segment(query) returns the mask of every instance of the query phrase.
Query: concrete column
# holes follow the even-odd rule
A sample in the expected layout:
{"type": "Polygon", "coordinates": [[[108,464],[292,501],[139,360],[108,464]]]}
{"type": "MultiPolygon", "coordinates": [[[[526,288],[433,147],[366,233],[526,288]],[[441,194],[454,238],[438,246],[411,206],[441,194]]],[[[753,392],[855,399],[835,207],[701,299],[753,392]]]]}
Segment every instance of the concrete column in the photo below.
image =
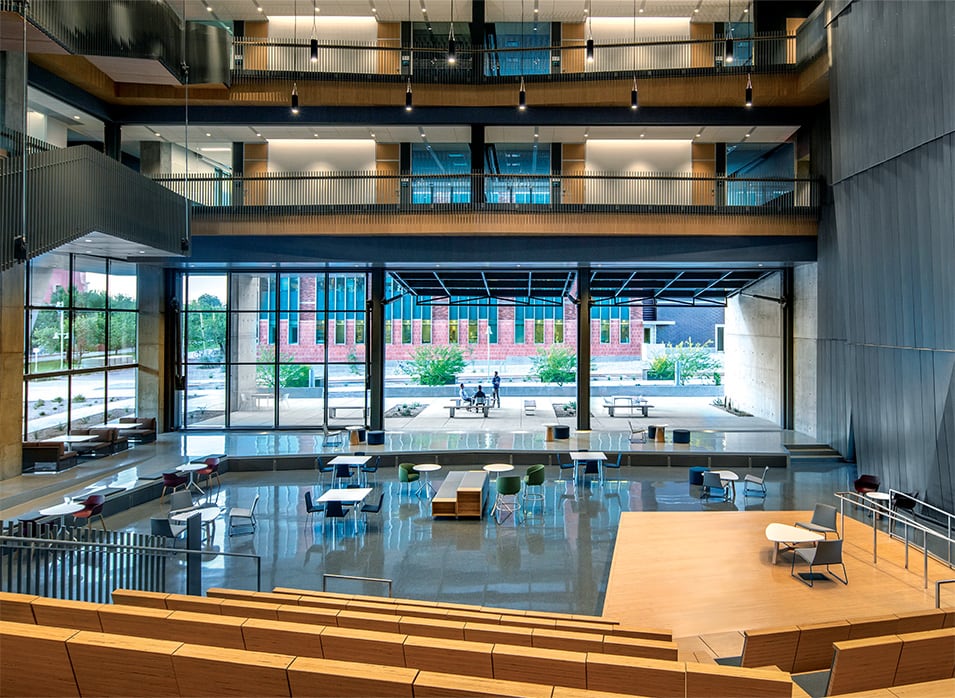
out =
{"type": "Polygon", "coordinates": [[[793,304],[794,278],[792,267],[782,269],[780,314],[781,330],[781,398],[781,427],[792,430],[794,426],[794,310],[793,304]]]}
{"type": "Polygon", "coordinates": [[[794,430],[816,437],[818,429],[817,420],[817,402],[818,316],[817,312],[818,292],[817,263],[799,265],[794,268],[794,290],[791,302],[793,307],[793,368],[794,430]]]}
{"type": "Polygon", "coordinates": [[[122,161],[122,143],[121,124],[116,122],[104,122],[104,153],[109,157],[118,161],[122,161]]]}
{"type": "Polygon", "coordinates": [[[164,141],[141,141],[140,146],[140,172],[144,175],[151,175],[170,174],[172,171],[172,144],[164,141]]]}
{"type": "Polygon", "coordinates": [[[579,302],[577,309],[577,430],[590,430],[590,388],[591,378],[590,374],[591,352],[591,296],[589,284],[590,268],[586,266],[579,266],[577,275],[578,279],[577,284],[579,302]]]}
{"type": "Polygon", "coordinates": [[[20,132],[26,134],[26,63],[25,54],[19,52],[1,51],[0,56],[0,127],[20,132]]]}
{"type": "Polygon", "coordinates": [[[18,264],[0,273],[0,403],[8,407],[5,417],[0,420],[0,480],[20,475],[22,470],[22,446],[23,420],[22,416],[24,364],[24,311],[25,265],[18,264]]]}
{"type": "Polygon", "coordinates": [[[369,334],[367,377],[370,393],[369,428],[377,430],[383,429],[385,374],[384,364],[385,356],[385,315],[384,308],[385,286],[385,270],[377,267],[370,272],[370,295],[368,320],[369,334]]]}
{"type": "Polygon", "coordinates": [[[165,358],[165,327],[164,304],[165,295],[162,269],[151,266],[139,265],[137,272],[137,291],[139,311],[138,344],[138,355],[139,369],[136,389],[137,417],[155,417],[157,421],[157,432],[164,431],[166,427],[163,423],[165,395],[163,389],[163,369],[165,358]]]}

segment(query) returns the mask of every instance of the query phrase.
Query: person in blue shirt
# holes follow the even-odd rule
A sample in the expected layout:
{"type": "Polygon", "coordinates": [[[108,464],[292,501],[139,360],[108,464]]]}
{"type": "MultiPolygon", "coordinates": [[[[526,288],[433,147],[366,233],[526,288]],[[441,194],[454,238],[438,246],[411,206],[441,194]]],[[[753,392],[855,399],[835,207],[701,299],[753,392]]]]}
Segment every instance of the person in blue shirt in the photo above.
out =
{"type": "Polygon", "coordinates": [[[461,383],[459,387],[459,398],[462,403],[466,405],[467,409],[470,409],[473,399],[468,393],[463,383],[461,383]]]}
{"type": "Polygon", "coordinates": [[[501,379],[497,371],[495,371],[492,380],[492,390],[491,405],[500,408],[500,389],[501,379]]]}

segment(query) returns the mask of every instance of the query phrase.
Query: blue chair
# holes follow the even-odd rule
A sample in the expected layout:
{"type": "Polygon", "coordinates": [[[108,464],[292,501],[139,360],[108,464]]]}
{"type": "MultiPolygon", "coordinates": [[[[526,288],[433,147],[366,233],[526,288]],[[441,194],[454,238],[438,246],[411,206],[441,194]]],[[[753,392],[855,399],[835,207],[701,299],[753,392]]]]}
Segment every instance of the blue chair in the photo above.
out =
{"type": "Polygon", "coordinates": [[[356,475],[352,472],[352,468],[349,464],[340,463],[335,465],[335,471],[334,476],[336,485],[341,487],[343,482],[352,482],[352,478],[356,475]]]}
{"type": "Polygon", "coordinates": [[[376,483],[377,483],[377,472],[381,463],[381,457],[380,455],[360,467],[360,472],[363,476],[366,483],[368,474],[372,474],[376,483]]]}
{"type": "Polygon", "coordinates": [[[557,453],[556,456],[559,469],[559,479],[563,479],[563,471],[568,470],[575,470],[575,463],[571,460],[565,462],[563,461],[560,453],[557,453]]]}
{"type": "Polygon", "coordinates": [[[319,473],[320,479],[320,484],[324,485],[325,475],[335,472],[335,466],[326,463],[321,456],[316,456],[316,468],[319,473]]]}
{"type": "Polygon", "coordinates": [[[312,498],[312,492],[307,490],[304,494],[307,515],[305,525],[306,529],[313,514],[323,512],[325,511],[325,503],[314,504],[312,498]]]}

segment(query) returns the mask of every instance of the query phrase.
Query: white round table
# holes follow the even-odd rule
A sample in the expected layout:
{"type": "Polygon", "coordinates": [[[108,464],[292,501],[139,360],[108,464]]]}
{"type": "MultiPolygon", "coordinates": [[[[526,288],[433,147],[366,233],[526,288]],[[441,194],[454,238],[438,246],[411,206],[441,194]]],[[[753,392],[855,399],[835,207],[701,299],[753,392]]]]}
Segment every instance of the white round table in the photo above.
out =
{"type": "Polygon", "coordinates": [[[716,470],[711,472],[713,472],[717,474],[724,483],[729,483],[734,501],[736,494],[735,486],[739,478],[738,474],[732,471],[724,470],[716,470]]]}
{"type": "Polygon", "coordinates": [[[39,513],[45,516],[56,516],[60,517],[60,525],[62,528],[66,516],[76,513],[84,509],[85,505],[81,503],[76,503],[71,500],[56,505],[39,510],[39,513]]]}
{"type": "Polygon", "coordinates": [[[199,494],[204,494],[204,492],[195,481],[195,473],[209,467],[205,462],[200,463],[185,463],[176,467],[177,471],[185,473],[188,473],[189,481],[187,484],[187,490],[194,487],[199,494]]]}
{"type": "Polygon", "coordinates": [[[489,473],[493,473],[495,480],[500,473],[509,472],[515,469],[513,465],[505,463],[494,463],[483,466],[483,470],[489,473]]]}
{"type": "Polygon", "coordinates": [[[427,488],[434,492],[435,490],[430,480],[430,473],[440,470],[442,466],[432,463],[427,463],[425,464],[419,464],[412,467],[414,471],[421,473],[422,479],[421,489],[427,488]]]}
{"type": "Polygon", "coordinates": [[[200,515],[201,523],[204,534],[209,541],[214,537],[215,522],[221,513],[221,509],[217,506],[206,506],[208,507],[195,508],[181,511],[177,513],[172,513],[169,517],[170,521],[179,524],[185,524],[189,518],[197,513],[200,515]]]}
{"type": "Polygon", "coordinates": [[[791,525],[778,523],[769,523],[765,530],[766,539],[774,543],[772,559],[772,564],[776,564],[781,544],[784,550],[794,550],[799,543],[815,543],[826,538],[822,535],[804,528],[791,525]]]}

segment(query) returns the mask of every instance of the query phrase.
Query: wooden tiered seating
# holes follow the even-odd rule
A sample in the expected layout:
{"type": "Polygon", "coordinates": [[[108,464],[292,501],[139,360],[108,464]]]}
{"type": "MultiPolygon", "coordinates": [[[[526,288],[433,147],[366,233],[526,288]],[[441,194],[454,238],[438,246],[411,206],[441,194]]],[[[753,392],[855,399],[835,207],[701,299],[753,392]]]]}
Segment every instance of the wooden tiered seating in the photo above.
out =
{"type": "MultiPolygon", "coordinates": [[[[74,666],[78,683],[91,676],[90,661],[119,672],[109,692],[133,694],[139,653],[149,681],[161,682],[164,676],[175,675],[180,695],[193,695],[215,686],[215,692],[242,695],[288,695],[291,687],[305,678],[288,673],[296,666],[304,674],[335,670],[346,680],[383,682],[404,691],[413,673],[411,695],[505,695],[552,696],[555,683],[569,689],[598,689],[631,695],[683,695],[691,680],[686,662],[615,656],[598,653],[457,640],[445,640],[351,628],[319,627],[276,620],[156,608],[36,599],[30,601],[36,620],[55,617],[82,625],[90,624],[90,615],[95,613],[103,629],[124,629],[128,634],[70,629],[49,635],[47,627],[0,621],[0,635],[6,644],[13,638],[37,636],[40,640],[80,644],[76,656],[87,664],[74,666]],[[63,603],[65,610],[58,615],[45,609],[63,603]],[[279,648],[295,648],[295,656],[272,651],[279,648]],[[104,663],[110,653],[122,659],[104,663]],[[356,668],[344,671],[339,664],[351,664],[356,668]],[[311,661],[296,665],[297,656],[311,661]],[[200,638],[202,645],[189,644],[200,638]]],[[[745,695],[790,696],[792,689],[787,673],[735,668],[728,674],[745,695]]],[[[730,682],[724,671],[714,679],[703,671],[704,678],[693,676],[693,686],[703,685],[700,695],[719,695],[717,681],[730,682]]],[[[340,683],[326,689],[329,696],[349,691],[340,683]]],[[[176,695],[167,684],[156,693],[176,695]]],[[[164,595],[164,604],[175,600],[176,595],[164,595]]],[[[139,595],[140,600],[155,603],[156,599],[139,595]]],[[[79,686],[81,694],[99,694],[79,686]]],[[[56,694],[76,694],[64,687],[56,694]]],[[[305,693],[315,695],[313,685],[305,693]]]]}
{"type": "Polygon", "coordinates": [[[741,665],[745,667],[754,667],[774,665],[783,670],[795,673],[827,669],[832,664],[832,642],[884,635],[926,631],[955,626],[955,609],[929,609],[923,611],[873,617],[836,620],[826,623],[744,631],[744,642],[741,665]]]}
{"type": "MultiPolygon", "coordinates": [[[[207,613],[315,624],[405,635],[419,635],[467,641],[585,652],[589,651],[670,660],[677,660],[677,646],[672,642],[602,634],[588,630],[551,630],[550,619],[544,619],[546,627],[525,627],[520,621],[524,616],[515,616],[518,624],[467,622],[463,620],[448,620],[393,615],[399,608],[414,612],[420,607],[391,605],[377,607],[379,612],[351,611],[354,606],[348,605],[339,610],[324,607],[314,608],[261,602],[255,599],[283,600],[282,595],[226,590],[225,599],[209,598],[135,591],[114,590],[113,602],[154,607],[161,604],[168,609],[201,609],[207,613]],[[253,609],[252,613],[244,614],[243,608],[253,609]]],[[[492,620],[507,620],[495,613],[461,612],[462,617],[492,620]]],[[[360,608],[370,608],[371,604],[362,604],[360,608]]],[[[576,621],[570,621],[571,627],[577,627],[576,621]]],[[[213,594],[220,590],[210,589],[213,594]]]]}

